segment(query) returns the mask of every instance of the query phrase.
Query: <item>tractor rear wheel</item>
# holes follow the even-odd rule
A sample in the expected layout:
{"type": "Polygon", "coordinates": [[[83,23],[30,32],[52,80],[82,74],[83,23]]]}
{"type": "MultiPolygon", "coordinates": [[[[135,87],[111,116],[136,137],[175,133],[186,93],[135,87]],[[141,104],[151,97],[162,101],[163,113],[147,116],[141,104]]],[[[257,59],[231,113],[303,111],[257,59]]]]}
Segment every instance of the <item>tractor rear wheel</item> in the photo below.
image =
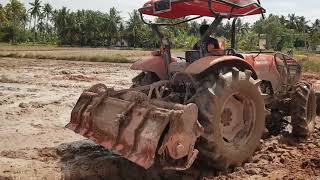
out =
{"type": "Polygon", "coordinates": [[[291,116],[292,130],[292,134],[297,137],[306,138],[312,133],[314,132],[315,125],[316,111],[317,107],[316,106],[316,97],[315,92],[311,85],[312,84],[310,84],[306,82],[299,82],[295,87],[295,91],[292,97],[291,104],[291,116]]]}
{"type": "Polygon", "coordinates": [[[235,68],[219,75],[218,77],[212,75],[203,85],[203,92],[196,98],[195,102],[199,108],[199,120],[205,129],[205,133],[200,140],[197,147],[200,151],[201,155],[200,157],[202,161],[205,161],[208,165],[218,169],[224,170],[230,167],[240,166],[251,157],[260,144],[260,140],[265,128],[265,116],[266,114],[264,100],[259,87],[261,81],[252,79],[251,76],[252,72],[248,70],[242,72],[235,68]]]}

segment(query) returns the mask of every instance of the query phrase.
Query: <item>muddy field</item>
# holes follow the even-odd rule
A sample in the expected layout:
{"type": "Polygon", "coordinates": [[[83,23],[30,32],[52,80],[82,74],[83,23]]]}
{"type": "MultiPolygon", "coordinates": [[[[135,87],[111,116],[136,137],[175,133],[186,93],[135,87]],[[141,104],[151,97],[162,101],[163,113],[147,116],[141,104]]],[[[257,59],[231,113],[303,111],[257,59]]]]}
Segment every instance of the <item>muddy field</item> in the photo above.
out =
{"type": "MultiPolygon", "coordinates": [[[[0,179],[94,179],[129,180],[152,179],[156,180],[173,179],[191,180],[196,179],[315,179],[320,175],[320,122],[318,118],[316,132],[308,141],[298,142],[286,134],[261,141],[261,146],[252,159],[242,167],[231,169],[227,172],[217,172],[206,167],[195,164],[193,168],[185,172],[161,171],[155,168],[146,171],[125,160],[113,155],[102,148],[64,128],[68,122],[71,110],[82,91],[94,83],[104,83],[111,87],[119,89],[130,86],[131,78],[138,73],[128,70],[131,64],[119,64],[84,62],[46,60],[0,58],[0,179]]],[[[304,78],[317,84],[319,80],[316,74],[306,74],[304,78]]]]}

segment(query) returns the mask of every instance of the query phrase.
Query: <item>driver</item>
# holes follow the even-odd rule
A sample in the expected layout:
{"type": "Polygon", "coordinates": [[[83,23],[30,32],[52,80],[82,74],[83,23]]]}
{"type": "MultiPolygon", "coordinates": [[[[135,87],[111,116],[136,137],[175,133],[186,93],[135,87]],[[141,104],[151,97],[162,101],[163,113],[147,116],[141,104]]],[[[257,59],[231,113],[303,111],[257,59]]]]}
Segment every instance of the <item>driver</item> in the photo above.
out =
{"type": "MultiPolygon", "coordinates": [[[[211,37],[207,37],[209,38],[206,38],[205,43],[206,47],[205,51],[208,53],[210,53],[218,49],[220,49],[219,43],[217,39],[211,37]]],[[[201,25],[200,30],[200,34],[202,38],[205,34],[209,27],[209,25],[201,25]]],[[[193,50],[200,50],[200,45],[201,41],[200,41],[193,46],[193,50]]]]}

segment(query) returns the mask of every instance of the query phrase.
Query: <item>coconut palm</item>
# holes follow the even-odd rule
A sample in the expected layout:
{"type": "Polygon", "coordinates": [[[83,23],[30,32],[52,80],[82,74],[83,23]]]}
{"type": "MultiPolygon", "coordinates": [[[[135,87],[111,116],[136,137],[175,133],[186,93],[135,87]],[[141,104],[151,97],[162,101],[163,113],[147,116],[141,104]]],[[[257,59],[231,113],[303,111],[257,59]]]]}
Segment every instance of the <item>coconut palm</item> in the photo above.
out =
{"type": "Polygon", "coordinates": [[[38,20],[36,28],[38,30],[39,34],[39,38],[42,40],[44,34],[46,30],[45,20],[45,16],[44,13],[40,13],[38,16],[38,20]]]}
{"type": "Polygon", "coordinates": [[[121,18],[119,14],[119,10],[118,12],[114,7],[112,7],[109,12],[109,15],[107,15],[107,30],[109,33],[108,37],[109,36],[108,40],[109,38],[109,43],[111,43],[111,37],[118,33],[118,27],[119,29],[118,25],[121,21],[121,18]]]}
{"type": "Polygon", "coordinates": [[[294,14],[289,14],[288,17],[289,18],[287,26],[289,29],[293,29],[296,30],[297,28],[296,22],[297,18],[295,14],[293,13],[294,14]]]}
{"type": "Polygon", "coordinates": [[[123,43],[122,45],[123,40],[125,33],[124,35],[125,31],[125,28],[122,22],[121,22],[119,26],[118,35],[120,39],[120,45],[122,48],[123,43]]]}
{"type": "Polygon", "coordinates": [[[308,24],[309,20],[308,22],[304,16],[302,16],[297,18],[296,19],[296,24],[298,32],[302,33],[302,34],[304,38],[304,47],[307,48],[307,39],[306,32],[307,34],[307,29],[309,29],[308,24]]]}
{"type": "Polygon", "coordinates": [[[43,10],[43,14],[46,18],[46,33],[48,36],[49,30],[49,21],[52,15],[53,10],[52,6],[48,3],[46,3],[45,5],[44,3],[43,10]]]}
{"type": "Polygon", "coordinates": [[[5,11],[1,3],[0,5],[0,27],[4,26],[5,22],[6,24],[8,20],[6,16],[5,11]]]}
{"type": "Polygon", "coordinates": [[[189,28],[189,34],[197,36],[198,35],[200,26],[199,23],[195,22],[197,21],[192,21],[191,23],[190,21],[189,28]]]}
{"type": "Polygon", "coordinates": [[[137,44],[137,39],[139,32],[143,26],[143,23],[140,18],[139,12],[136,10],[135,10],[131,13],[129,13],[129,21],[127,22],[128,30],[127,28],[130,38],[131,38],[131,42],[135,48],[137,44]]]}
{"type": "Polygon", "coordinates": [[[34,21],[34,41],[36,41],[37,37],[37,25],[38,19],[37,19],[39,16],[41,12],[41,1],[39,0],[34,0],[34,2],[29,3],[31,7],[29,10],[29,11],[31,15],[32,17],[33,15],[34,21]]]}
{"type": "Polygon", "coordinates": [[[63,8],[59,10],[54,13],[53,19],[54,25],[56,29],[58,37],[59,37],[60,43],[62,43],[66,42],[66,37],[68,33],[68,19],[70,12],[70,10],[65,7],[61,7],[63,8]]]}
{"type": "Polygon", "coordinates": [[[320,19],[316,19],[312,26],[312,30],[315,31],[320,31],[320,19]]]}
{"type": "Polygon", "coordinates": [[[12,34],[11,38],[12,42],[16,42],[15,36],[16,36],[18,30],[18,26],[22,24],[24,13],[25,15],[26,11],[22,3],[17,0],[10,0],[8,4],[7,4],[5,8],[9,19],[12,23],[12,34]]]}
{"type": "Polygon", "coordinates": [[[308,27],[308,25],[307,25],[309,21],[308,22],[304,16],[299,16],[301,17],[297,17],[295,21],[296,27],[297,25],[297,30],[300,32],[304,32],[308,27]]]}

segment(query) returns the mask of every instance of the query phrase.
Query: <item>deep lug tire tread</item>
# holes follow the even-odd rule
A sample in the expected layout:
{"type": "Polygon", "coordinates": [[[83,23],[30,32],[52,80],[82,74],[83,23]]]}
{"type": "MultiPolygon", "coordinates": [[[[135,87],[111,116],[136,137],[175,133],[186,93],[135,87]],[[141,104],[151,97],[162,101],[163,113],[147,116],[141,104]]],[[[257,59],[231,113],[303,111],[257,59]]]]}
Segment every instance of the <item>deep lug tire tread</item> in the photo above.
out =
{"type": "MultiPolygon", "coordinates": [[[[220,73],[215,79],[217,80],[212,84],[212,88],[207,89],[205,88],[199,97],[195,101],[199,108],[199,120],[205,128],[205,133],[199,142],[197,147],[200,151],[200,160],[208,165],[217,169],[224,170],[230,167],[240,166],[249,159],[250,159],[257,148],[260,144],[260,140],[262,136],[265,126],[265,118],[266,114],[264,99],[259,88],[260,80],[255,80],[251,78],[252,73],[249,69],[243,72],[238,70],[237,68],[232,68],[231,70],[225,73],[220,73]],[[218,109],[222,102],[223,103],[220,96],[228,90],[235,88],[239,84],[244,89],[249,88],[249,91],[254,91],[252,99],[255,99],[257,118],[255,124],[256,129],[254,129],[249,141],[241,147],[239,151],[227,149],[228,147],[222,143],[220,138],[216,138],[222,135],[216,135],[218,130],[218,134],[220,134],[220,128],[216,125],[220,123],[220,112],[217,117],[218,110],[213,109],[218,109]]],[[[209,77],[207,81],[209,81],[214,78],[209,77]]],[[[209,84],[207,82],[203,84],[209,84]]]]}
{"type": "Polygon", "coordinates": [[[310,136],[314,131],[315,126],[316,108],[316,99],[315,92],[310,84],[306,82],[299,82],[295,87],[294,93],[292,97],[291,106],[291,114],[292,132],[293,136],[301,138],[306,138],[310,136]]]}

